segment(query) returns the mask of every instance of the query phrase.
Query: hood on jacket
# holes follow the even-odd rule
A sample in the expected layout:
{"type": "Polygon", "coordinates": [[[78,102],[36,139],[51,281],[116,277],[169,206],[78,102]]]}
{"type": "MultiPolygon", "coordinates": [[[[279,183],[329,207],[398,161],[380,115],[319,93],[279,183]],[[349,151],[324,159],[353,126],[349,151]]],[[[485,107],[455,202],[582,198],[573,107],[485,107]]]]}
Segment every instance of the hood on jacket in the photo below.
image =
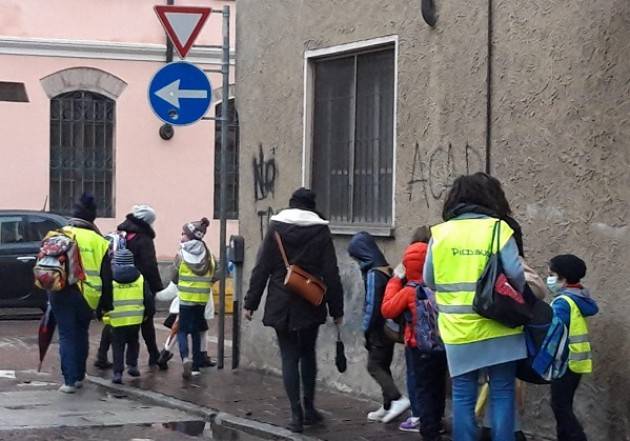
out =
{"type": "Polygon", "coordinates": [[[181,258],[195,275],[200,276],[207,274],[210,268],[210,254],[204,242],[203,241],[194,239],[181,243],[181,258]]]}
{"type": "Polygon", "coordinates": [[[128,214],[125,221],[118,226],[118,230],[123,231],[130,233],[142,233],[148,235],[151,239],[155,239],[156,235],[151,225],[143,220],[136,217],[132,214],[128,214]]]}
{"type": "Polygon", "coordinates": [[[591,298],[590,293],[586,288],[565,288],[558,294],[569,296],[576,304],[584,317],[588,317],[596,315],[599,311],[598,305],[595,300],[591,298]]]}
{"type": "Polygon", "coordinates": [[[117,265],[113,264],[112,267],[112,272],[113,280],[119,283],[130,283],[138,279],[140,275],[139,270],[135,266],[127,265],[117,265]]]}
{"type": "Polygon", "coordinates": [[[366,232],[358,233],[352,238],[348,247],[348,252],[351,257],[358,261],[362,272],[366,272],[377,267],[386,267],[388,264],[384,256],[378,246],[373,236],[366,232]]]}
{"type": "Polygon", "coordinates": [[[417,242],[408,246],[403,255],[403,264],[405,268],[405,274],[408,281],[423,281],[423,276],[422,276],[428,248],[428,244],[421,242],[417,242]]]}
{"type": "Polygon", "coordinates": [[[272,221],[302,226],[323,225],[329,225],[328,221],[323,219],[319,214],[314,211],[296,208],[291,208],[285,209],[270,218],[271,222],[272,221]]]}

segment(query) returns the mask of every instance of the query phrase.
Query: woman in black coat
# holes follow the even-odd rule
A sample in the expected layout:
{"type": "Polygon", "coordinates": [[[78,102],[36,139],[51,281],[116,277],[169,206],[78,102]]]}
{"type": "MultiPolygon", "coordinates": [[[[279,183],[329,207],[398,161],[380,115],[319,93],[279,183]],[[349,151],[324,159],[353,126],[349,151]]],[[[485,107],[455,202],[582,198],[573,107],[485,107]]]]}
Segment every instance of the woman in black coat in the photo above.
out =
{"type": "Polygon", "coordinates": [[[314,407],[315,383],[317,369],[315,349],[319,326],[324,323],[328,312],[337,324],[341,324],[343,315],[343,291],[339,275],[335,250],[328,224],[315,210],[315,195],[312,191],[302,188],[294,192],[287,209],[272,217],[267,233],[259,250],[256,263],[251,275],[249,289],[244,301],[245,317],[250,321],[260,304],[263,293],[267,286],[267,296],[263,318],[263,325],[275,328],[281,352],[284,385],[291,405],[292,417],[288,428],[295,432],[301,432],[304,426],[321,422],[322,416],[314,407]],[[321,278],[327,286],[325,301],[319,306],[313,305],[298,295],[287,290],[284,285],[286,269],[274,235],[277,231],[280,235],[290,263],[299,265],[302,269],[321,278]],[[303,389],[303,408],[300,399],[300,369],[303,389]]]}

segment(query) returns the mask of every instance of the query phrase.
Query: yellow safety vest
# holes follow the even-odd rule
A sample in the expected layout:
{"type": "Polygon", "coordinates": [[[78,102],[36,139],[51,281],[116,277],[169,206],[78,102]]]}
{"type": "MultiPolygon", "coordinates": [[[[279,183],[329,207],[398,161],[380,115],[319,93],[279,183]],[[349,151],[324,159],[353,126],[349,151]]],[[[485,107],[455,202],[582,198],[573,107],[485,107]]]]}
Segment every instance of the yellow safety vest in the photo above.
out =
{"type": "MultiPolygon", "coordinates": [[[[502,337],[521,334],[523,328],[509,328],[496,321],[482,317],[473,311],[473,303],[477,283],[487,264],[490,254],[493,229],[497,220],[493,218],[481,218],[477,219],[456,219],[432,227],[432,246],[431,251],[438,308],[439,312],[438,325],[443,341],[447,344],[464,344],[502,337]]],[[[502,248],[512,236],[513,230],[501,220],[499,246],[502,248]]],[[[496,243],[491,250],[496,253],[496,243]]]]}
{"type": "Polygon", "coordinates": [[[592,360],[590,340],[587,321],[583,316],[579,308],[573,299],[566,295],[559,295],[554,301],[558,299],[563,299],[569,304],[571,313],[570,315],[569,334],[569,369],[575,373],[582,374],[588,374],[592,373],[592,360]]]}
{"type": "Polygon", "coordinates": [[[180,304],[205,304],[209,301],[212,288],[212,276],[214,272],[214,260],[211,256],[210,268],[204,276],[199,276],[192,272],[192,271],[184,261],[181,262],[179,269],[179,280],[178,285],[180,304]]]}
{"type": "Polygon", "coordinates": [[[120,283],[113,280],[113,311],[108,312],[109,322],[113,328],[127,326],[138,325],[142,323],[144,315],[144,278],[140,275],[138,279],[130,283],[120,283]]]}
{"type": "Polygon", "coordinates": [[[102,283],[100,273],[102,262],[109,249],[109,242],[103,237],[94,231],[87,229],[75,227],[67,227],[75,236],[76,241],[79,247],[82,265],[86,275],[86,280],[80,284],[81,291],[89,306],[95,311],[97,307],[102,293],[102,283]]]}

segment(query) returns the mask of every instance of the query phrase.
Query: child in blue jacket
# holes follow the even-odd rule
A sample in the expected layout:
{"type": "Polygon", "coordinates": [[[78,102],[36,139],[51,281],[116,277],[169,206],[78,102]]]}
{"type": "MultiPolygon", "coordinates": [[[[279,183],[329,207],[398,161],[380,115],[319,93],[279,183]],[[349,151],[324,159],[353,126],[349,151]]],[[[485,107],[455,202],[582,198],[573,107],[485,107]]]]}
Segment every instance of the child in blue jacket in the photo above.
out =
{"type": "Polygon", "coordinates": [[[582,426],[573,411],[573,404],[574,396],[583,375],[592,373],[592,365],[591,346],[586,317],[595,316],[599,310],[595,301],[591,298],[588,290],[581,284],[581,280],[586,274],[586,266],[583,260],[573,255],[560,255],[551,259],[549,266],[549,276],[547,280],[547,286],[556,298],[551,303],[555,317],[559,318],[569,330],[569,345],[568,368],[563,376],[552,381],[551,388],[551,404],[556,420],[557,440],[585,441],[587,439],[582,426]]]}

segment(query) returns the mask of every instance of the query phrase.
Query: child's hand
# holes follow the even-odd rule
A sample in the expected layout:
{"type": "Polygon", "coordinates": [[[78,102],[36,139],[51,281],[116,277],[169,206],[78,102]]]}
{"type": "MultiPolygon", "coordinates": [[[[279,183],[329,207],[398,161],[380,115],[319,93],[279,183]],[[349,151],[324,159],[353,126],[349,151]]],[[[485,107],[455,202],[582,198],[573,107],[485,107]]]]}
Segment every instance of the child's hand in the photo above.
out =
{"type": "Polygon", "coordinates": [[[251,321],[253,318],[254,310],[244,309],[244,317],[249,321],[251,321]]]}
{"type": "Polygon", "coordinates": [[[393,273],[396,277],[402,280],[404,280],[406,276],[406,270],[403,264],[401,263],[394,269],[393,273]]]}

